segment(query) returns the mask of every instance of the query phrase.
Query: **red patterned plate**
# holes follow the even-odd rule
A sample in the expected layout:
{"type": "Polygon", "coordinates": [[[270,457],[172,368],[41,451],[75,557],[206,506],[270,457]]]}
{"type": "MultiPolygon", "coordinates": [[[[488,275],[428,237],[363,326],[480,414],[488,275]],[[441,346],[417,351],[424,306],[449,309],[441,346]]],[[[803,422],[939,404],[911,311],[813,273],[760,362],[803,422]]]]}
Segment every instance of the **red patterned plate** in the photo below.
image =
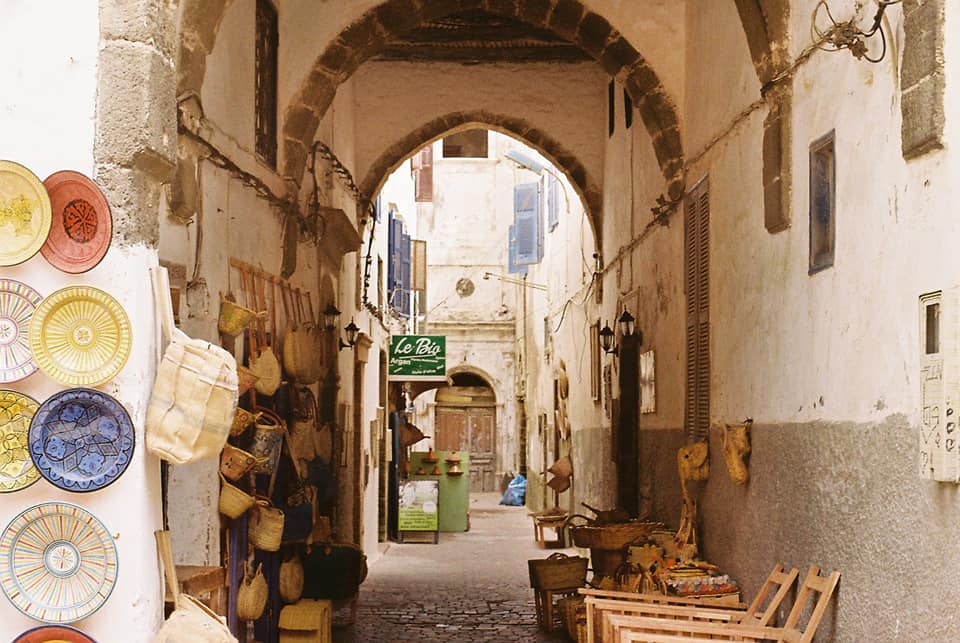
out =
{"type": "Polygon", "coordinates": [[[78,629],[69,626],[59,625],[45,625],[34,628],[23,633],[14,640],[13,643],[96,643],[96,641],[78,629]]]}
{"type": "Polygon", "coordinates": [[[83,273],[93,268],[102,260],[110,245],[112,233],[112,218],[107,200],[94,182],[79,172],[64,170],[50,175],[44,182],[51,201],[52,219],[49,236],[40,251],[50,264],[62,271],[69,273],[83,273]]]}

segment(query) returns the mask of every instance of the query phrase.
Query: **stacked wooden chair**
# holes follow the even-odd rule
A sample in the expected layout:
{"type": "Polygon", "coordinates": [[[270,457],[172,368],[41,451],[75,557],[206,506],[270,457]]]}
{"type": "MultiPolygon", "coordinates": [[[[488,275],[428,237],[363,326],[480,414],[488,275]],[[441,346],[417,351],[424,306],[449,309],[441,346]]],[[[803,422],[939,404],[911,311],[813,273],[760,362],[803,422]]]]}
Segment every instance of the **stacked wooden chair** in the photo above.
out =
{"type": "MultiPolygon", "coordinates": [[[[755,600],[747,610],[716,610],[709,608],[676,608],[660,614],[622,610],[617,611],[602,609],[602,605],[595,604],[594,609],[601,607],[600,616],[601,641],[671,643],[678,639],[686,643],[702,641],[778,641],[792,643],[808,643],[812,640],[840,579],[839,571],[822,577],[819,567],[812,566],[804,579],[787,619],[781,628],[770,625],[793,581],[786,586],[786,591],[777,591],[765,609],[759,610],[764,592],[769,593],[768,580],[755,600]],[[801,626],[801,620],[808,611],[810,615],[805,626],[801,626]]],[[[796,579],[796,569],[791,573],[796,579]]],[[[776,568],[770,577],[778,573],[776,568]]]]}

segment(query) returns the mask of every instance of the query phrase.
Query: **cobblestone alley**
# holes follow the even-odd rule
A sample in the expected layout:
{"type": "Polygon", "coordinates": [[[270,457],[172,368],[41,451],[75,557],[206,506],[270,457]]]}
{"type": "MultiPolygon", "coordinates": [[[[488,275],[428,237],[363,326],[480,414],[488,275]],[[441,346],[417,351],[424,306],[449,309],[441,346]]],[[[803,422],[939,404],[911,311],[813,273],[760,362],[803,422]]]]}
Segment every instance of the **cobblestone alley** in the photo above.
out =
{"type": "Polygon", "coordinates": [[[470,532],[440,535],[440,544],[391,544],[386,554],[371,566],[368,578],[361,587],[357,623],[352,627],[334,627],[333,638],[336,643],[401,642],[422,643],[455,641],[539,642],[568,640],[560,630],[551,634],[537,630],[533,594],[529,586],[527,559],[547,556],[551,551],[539,548],[533,540],[532,525],[526,508],[498,506],[499,494],[476,494],[471,497],[470,532]]]}

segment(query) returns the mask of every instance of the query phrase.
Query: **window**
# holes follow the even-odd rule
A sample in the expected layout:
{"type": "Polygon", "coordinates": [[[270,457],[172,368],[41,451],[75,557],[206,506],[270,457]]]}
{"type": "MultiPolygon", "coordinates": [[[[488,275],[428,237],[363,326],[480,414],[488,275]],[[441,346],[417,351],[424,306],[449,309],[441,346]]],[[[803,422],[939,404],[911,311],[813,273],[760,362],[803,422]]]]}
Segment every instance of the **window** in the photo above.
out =
{"type": "Polygon", "coordinates": [[[444,138],[442,145],[443,158],[488,158],[488,134],[486,129],[472,129],[453,134],[444,138]]]}
{"type": "Polygon", "coordinates": [[[411,238],[405,231],[404,221],[391,210],[388,219],[389,223],[388,232],[388,263],[387,267],[388,279],[388,303],[395,313],[402,317],[409,317],[411,313],[411,238]]]}
{"type": "Polygon", "coordinates": [[[709,250],[709,180],[704,179],[686,195],[684,205],[685,230],[684,235],[684,261],[686,300],[686,369],[685,402],[685,431],[689,441],[706,440],[709,434],[710,415],[709,250]]]}
{"type": "Polygon", "coordinates": [[[809,273],[812,274],[834,265],[835,235],[835,156],[834,131],[811,144],[809,160],[810,166],[810,202],[809,206],[810,230],[810,244],[809,273]]]}
{"type": "Polygon", "coordinates": [[[559,209],[560,205],[559,200],[561,187],[559,181],[551,175],[548,175],[547,182],[547,190],[548,212],[547,220],[548,224],[548,231],[551,232],[558,226],[559,220],[559,209]]]}
{"type": "Polygon", "coordinates": [[[633,118],[633,107],[632,100],[625,88],[623,91],[624,107],[625,128],[629,130],[632,126],[633,118]]]}
{"type": "Polygon", "coordinates": [[[514,212],[515,216],[513,230],[515,237],[515,265],[529,265],[539,263],[543,257],[543,227],[541,223],[541,214],[540,183],[537,181],[516,185],[514,189],[514,212]]]}
{"type": "Polygon", "coordinates": [[[608,87],[608,136],[612,136],[615,132],[616,118],[615,100],[616,96],[615,86],[615,82],[611,80],[608,87]]]}
{"type": "Polygon", "coordinates": [[[277,93],[278,71],[278,19],[276,10],[269,0],[257,0],[256,9],[255,93],[255,148],[257,156],[272,168],[276,169],[277,161],[277,93]]]}
{"type": "Polygon", "coordinates": [[[427,145],[411,158],[411,162],[412,172],[414,181],[415,197],[415,202],[432,202],[433,198],[432,145],[427,145]]]}
{"type": "Polygon", "coordinates": [[[938,354],[940,350],[940,302],[930,303],[925,305],[925,352],[927,355],[938,354]]]}

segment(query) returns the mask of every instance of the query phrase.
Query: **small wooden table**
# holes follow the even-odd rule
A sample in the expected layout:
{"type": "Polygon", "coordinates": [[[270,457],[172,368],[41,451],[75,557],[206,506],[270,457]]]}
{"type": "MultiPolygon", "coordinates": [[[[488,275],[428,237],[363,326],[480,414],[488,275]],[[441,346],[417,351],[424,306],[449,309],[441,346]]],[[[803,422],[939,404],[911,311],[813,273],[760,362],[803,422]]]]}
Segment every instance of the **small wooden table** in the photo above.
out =
{"type": "Polygon", "coordinates": [[[568,514],[550,514],[546,515],[534,514],[530,514],[533,520],[535,541],[536,540],[542,548],[553,547],[563,547],[565,544],[565,535],[562,529],[566,523],[568,514]],[[556,531],[557,537],[554,541],[547,542],[544,533],[544,528],[551,528],[556,531]]]}

